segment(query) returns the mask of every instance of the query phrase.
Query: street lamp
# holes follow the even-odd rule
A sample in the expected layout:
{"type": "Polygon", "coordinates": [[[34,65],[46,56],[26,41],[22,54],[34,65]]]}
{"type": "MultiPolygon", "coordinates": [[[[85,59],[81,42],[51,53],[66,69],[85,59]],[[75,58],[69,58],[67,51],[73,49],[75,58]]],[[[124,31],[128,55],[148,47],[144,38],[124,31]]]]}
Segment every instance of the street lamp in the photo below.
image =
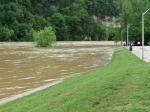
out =
{"type": "Polygon", "coordinates": [[[148,10],[143,13],[142,14],[142,60],[144,60],[144,17],[146,13],[150,10],[150,7],[148,10]]]}
{"type": "Polygon", "coordinates": [[[127,48],[129,44],[129,31],[130,25],[128,23],[127,28],[127,48]]]}

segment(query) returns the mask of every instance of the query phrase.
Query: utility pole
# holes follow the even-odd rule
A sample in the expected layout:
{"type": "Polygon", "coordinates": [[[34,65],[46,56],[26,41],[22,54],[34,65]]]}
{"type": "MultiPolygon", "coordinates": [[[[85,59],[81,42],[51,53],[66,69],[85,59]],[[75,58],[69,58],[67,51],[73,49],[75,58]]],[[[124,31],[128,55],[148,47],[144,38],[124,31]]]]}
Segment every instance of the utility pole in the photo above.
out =
{"type": "Polygon", "coordinates": [[[127,25],[127,48],[129,45],[129,31],[130,25],[127,25]]]}
{"type": "Polygon", "coordinates": [[[148,10],[143,13],[142,14],[142,60],[144,60],[144,40],[145,42],[144,33],[144,17],[146,13],[150,10],[150,7],[148,10]]]}
{"type": "Polygon", "coordinates": [[[142,60],[144,60],[144,14],[142,14],[142,60]]]}

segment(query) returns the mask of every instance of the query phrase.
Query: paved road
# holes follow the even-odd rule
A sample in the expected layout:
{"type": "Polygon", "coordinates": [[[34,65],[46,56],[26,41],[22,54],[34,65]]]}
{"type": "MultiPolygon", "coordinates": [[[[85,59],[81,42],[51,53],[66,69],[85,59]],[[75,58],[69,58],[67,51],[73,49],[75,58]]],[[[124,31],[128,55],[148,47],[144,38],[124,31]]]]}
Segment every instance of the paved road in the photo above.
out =
{"type": "MultiPolygon", "coordinates": [[[[150,46],[145,46],[144,49],[144,59],[146,62],[150,62],[150,46]]],[[[132,52],[137,56],[142,59],[142,47],[140,46],[133,46],[133,51],[132,52]]]]}

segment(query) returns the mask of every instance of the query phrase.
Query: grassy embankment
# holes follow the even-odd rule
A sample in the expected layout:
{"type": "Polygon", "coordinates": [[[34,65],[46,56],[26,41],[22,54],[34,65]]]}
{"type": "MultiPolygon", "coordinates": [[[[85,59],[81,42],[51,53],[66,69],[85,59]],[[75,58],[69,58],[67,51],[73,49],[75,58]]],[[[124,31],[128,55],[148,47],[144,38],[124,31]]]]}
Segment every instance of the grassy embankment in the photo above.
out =
{"type": "Polygon", "coordinates": [[[143,62],[124,48],[117,48],[114,54],[111,62],[107,65],[103,67],[81,75],[66,81],[63,83],[56,85],[55,86],[28,96],[9,103],[0,107],[0,112],[150,112],[150,63],[143,62]]]}

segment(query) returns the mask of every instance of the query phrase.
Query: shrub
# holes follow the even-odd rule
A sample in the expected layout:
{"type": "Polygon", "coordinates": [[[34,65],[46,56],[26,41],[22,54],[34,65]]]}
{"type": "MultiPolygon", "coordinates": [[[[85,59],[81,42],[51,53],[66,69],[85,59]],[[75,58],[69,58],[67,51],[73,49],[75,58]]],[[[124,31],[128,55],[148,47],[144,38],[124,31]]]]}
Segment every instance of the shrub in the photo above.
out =
{"type": "Polygon", "coordinates": [[[36,32],[35,31],[33,35],[34,39],[35,43],[36,41],[37,46],[41,47],[45,47],[52,46],[53,42],[54,44],[56,40],[56,36],[52,28],[53,27],[45,27],[44,29],[36,32]]]}
{"type": "Polygon", "coordinates": [[[0,27],[0,41],[11,41],[11,37],[14,35],[14,31],[9,29],[6,27],[0,27]]]}

